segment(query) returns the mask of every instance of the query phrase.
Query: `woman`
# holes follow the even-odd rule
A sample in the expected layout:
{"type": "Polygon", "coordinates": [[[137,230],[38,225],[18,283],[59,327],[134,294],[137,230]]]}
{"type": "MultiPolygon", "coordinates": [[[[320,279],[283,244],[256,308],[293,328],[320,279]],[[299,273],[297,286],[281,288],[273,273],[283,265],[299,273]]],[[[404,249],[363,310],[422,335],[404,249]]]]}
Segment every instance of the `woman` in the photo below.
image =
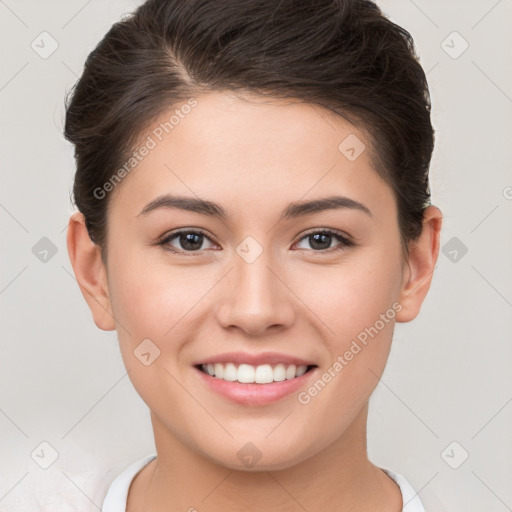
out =
{"type": "Polygon", "coordinates": [[[388,20],[373,2],[356,0],[275,1],[269,0],[148,0],[127,18],[113,26],[90,56],[67,106],[65,137],[74,144],[77,167],[73,194],[79,211],[69,219],[68,250],[77,280],[99,329],[117,330],[122,356],[132,383],[150,409],[157,453],[134,463],[111,483],[102,511],[237,510],[292,511],[296,510],[421,511],[425,508],[405,477],[369,461],[366,449],[367,403],[385,368],[395,323],[414,320],[428,291],[438,255],[442,214],[430,201],[428,173],[434,141],[427,84],[409,33],[388,20]]]}

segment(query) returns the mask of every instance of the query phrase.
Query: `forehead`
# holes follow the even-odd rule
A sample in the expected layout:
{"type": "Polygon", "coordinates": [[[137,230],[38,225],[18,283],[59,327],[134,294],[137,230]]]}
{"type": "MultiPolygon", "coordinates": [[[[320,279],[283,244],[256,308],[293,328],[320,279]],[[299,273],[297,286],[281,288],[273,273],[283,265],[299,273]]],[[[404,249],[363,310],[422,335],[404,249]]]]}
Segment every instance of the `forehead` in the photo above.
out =
{"type": "Polygon", "coordinates": [[[150,148],[120,185],[116,187],[112,201],[126,208],[142,210],[146,203],[165,193],[185,194],[229,203],[226,208],[230,214],[230,205],[239,212],[243,210],[279,207],[285,199],[292,201],[335,193],[349,196],[358,201],[374,203],[391,198],[391,190],[373,169],[370,154],[370,142],[366,136],[343,118],[321,107],[292,100],[273,99],[250,95],[239,96],[231,93],[217,92],[197,96],[194,100],[178,104],[167,110],[144,131],[136,148],[145,145],[150,148]]]}

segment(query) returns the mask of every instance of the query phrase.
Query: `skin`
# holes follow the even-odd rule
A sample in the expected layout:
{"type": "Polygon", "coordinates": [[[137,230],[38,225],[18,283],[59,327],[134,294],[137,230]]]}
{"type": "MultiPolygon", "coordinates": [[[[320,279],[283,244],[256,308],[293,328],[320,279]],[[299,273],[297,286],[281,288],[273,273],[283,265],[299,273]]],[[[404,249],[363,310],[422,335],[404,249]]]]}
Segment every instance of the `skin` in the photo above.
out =
{"type": "MultiPolygon", "coordinates": [[[[150,409],[158,457],[137,474],[130,489],[127,511],[225,511],[374,510],[398,512],[402,507],[401,493],[395,482],[368,460],[366,446],[368,400],[384,370],[389,353],[395,321],[408,322],[416,317],[429,288],[438,255],[442,215],[438,208],[430,205],[425,213],[421,237],[411,245],[408,259],[402,254],[396,204],[391,188],[374,170],[370,156],[370,140],[344,119],[314,105],[216,92],[197,96],[198,103],[115,189],[109,203],[106,265],[101,258],[100,249],[90,241],[81,213],[71,216],[68,233],[69,255],[77,280],[97,326],[104,330],[117,329],[122,356],[133,385],[150,409]],[[256,406],[238,405],[212,391],[202,382],[192,364],[205,357],[229,351],[277,351],[313,361],[319,366],[302,391],[318,379],[367,327],[371,326],[397,302],[402,308],[307,405],[299,403],[296,392],[272,404],[256,406]],[[162,208],[139,216],[147,204],[165,192],[200,198],[220,204],[230,216],[224,220],[174,208],[162,208]],[[283,221],[278,218],[289,203],[329,197],[335,192],[366,205],[372,216],[352,208],[333,209],[283,221]],[[200,228],[206,232],[200,252],[186,249],[177,237],[167,243],[182,253],[177,255],[156,244],[164,235],[179,228],[200,228]],[[354,161],[348,160],[337,147],[349,134],[355,134],[368,148],[354,161]],[[329,228],[357,241],[357,246],[342,246],[336,237],[319,246],[306,235],[329,228]],[[149,339],[160,349],[160,355],[146,367],[133,353],[144,339],[149,339]],[[256,240],[263,252],[250,264],[235,251],[248,235],[256,240]],[[246,468],[236,454],[249,441],[263,454],[254,467],[246,468]]],[[[165,112],[155,126],[170,116],[165,112]]]]}

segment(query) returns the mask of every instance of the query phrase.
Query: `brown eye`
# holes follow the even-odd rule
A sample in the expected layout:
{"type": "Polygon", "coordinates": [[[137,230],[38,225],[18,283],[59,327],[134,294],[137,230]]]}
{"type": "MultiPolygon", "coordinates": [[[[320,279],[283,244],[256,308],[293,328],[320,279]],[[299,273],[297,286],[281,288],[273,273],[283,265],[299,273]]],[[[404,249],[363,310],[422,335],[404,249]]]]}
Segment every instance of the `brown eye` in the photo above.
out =
{"type": "Polygon", "coordinates": [[[191,230],[182,230],[173,233],[165,237],[159,244],[167,250],[178,253],[199,252],[208,248],[203,246],[206,241],[211,241],[203,232],[191,230]]]}
{"type": "Polygon", "coordinates": [[[312,250],[316,252],[322,252],[331,249],[338,250],[347,247],[355,245],[353,242],[346,237],[336,232],[329,230],[320,230],[322,231],[311,232],[305,235],[301,240],[306,240],[312,250]],[[332,248],[332,243],[337,241],[338,243],[332,248]]]}

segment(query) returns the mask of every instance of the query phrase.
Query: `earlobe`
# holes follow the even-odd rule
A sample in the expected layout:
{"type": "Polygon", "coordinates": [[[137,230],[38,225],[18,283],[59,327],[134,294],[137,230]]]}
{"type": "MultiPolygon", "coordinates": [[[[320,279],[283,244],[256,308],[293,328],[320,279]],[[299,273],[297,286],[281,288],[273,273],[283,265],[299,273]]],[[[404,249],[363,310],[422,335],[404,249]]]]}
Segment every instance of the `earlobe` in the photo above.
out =
{"type": "Polygon", "coordinates": [[[100,248],[90,240],[83,215],[79,212],[70,216],[67,235],[67,245],[69,257],[80,289],[92,313],[95,324],[102,330],[114,330],[116,326],[112,311],[107,280],[106,268],[101,258],[100,248]]]}
{"type": "Polygon", "coordinates": [[[396,322],[408,322],[414,319],[419,313],[423,302],[430,287],[439,252],[441,225],[442,227],[442,212],[436,207],[432,205],[424,211],[423,228],[420,237],[410,245],[409,256],[404,269],[403,280],[400,297],[401,310],[396,317],[396,322]]]}

